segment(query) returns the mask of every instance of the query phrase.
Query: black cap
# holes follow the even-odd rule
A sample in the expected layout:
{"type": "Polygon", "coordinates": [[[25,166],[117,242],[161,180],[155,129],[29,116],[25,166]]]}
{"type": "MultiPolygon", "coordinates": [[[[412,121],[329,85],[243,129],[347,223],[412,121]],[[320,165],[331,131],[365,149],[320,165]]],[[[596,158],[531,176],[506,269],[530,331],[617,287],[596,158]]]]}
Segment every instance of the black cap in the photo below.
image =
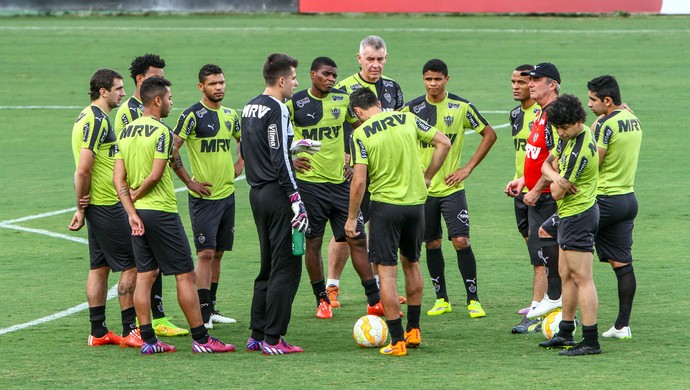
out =
{"type": "Polygon", "coordinates": [[[521,76],[531,76],[536,78],[547,77],[557,81],[560,85],[561,81],[560,74],[558,70],[554,64],[550,63],[539,63],[530,71],[521,72],[521,76]]]}

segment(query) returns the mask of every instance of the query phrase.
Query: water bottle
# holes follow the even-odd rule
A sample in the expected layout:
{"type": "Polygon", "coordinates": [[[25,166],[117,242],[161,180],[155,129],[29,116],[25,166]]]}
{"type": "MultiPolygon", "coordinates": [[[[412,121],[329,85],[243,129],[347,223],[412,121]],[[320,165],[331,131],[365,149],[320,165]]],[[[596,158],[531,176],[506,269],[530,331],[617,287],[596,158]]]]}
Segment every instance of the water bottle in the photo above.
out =
{"type": "Polygon", "coordinates": [[[305,234],[293,228],[291,238],[292,236],[292,254],[296,256],[301,256],[305,254],[305,234]]]}

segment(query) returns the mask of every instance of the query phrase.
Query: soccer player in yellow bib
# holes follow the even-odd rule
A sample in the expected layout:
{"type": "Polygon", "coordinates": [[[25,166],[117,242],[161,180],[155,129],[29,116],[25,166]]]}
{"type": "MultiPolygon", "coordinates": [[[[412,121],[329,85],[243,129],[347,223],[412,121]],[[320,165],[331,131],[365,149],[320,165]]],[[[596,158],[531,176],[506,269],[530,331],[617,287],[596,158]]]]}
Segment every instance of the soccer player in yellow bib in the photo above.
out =
{"type": "Polygon", "coordinates": [[[423,233],[424,205],[427,195],[427,188],[443,163],[452,145],[445,135],[411,113],[381,112],[381,104],[371,90],[363,88],[351,93],[350,107],[362,123],[353,133],[351,147],[354,165],[354,173],[351,185],[348,217],[345,226],[347,237],[357,238],[361,202],[364,194],[367,175],[370,179],[370,217],[369,259],[377,268],[380,280],[380,294],[387,322],[392,338],[390,345],[379,350],[383,354],[401,356],[407,354],[407,348],[417,348],[421,341],[420,320],[423,283],[419,262],[423,233]],[[397,279],[398,249],[404,273],[408,307],[407,328],[403,330],[400,314],[400,302],[396,285],[397,279]],[[418,144],[421,141],[433,146],[433,152],[427,165],[423,165],[418,152],[418,144]]]}
{"type": "Polygon", "coordinates": [[[172,154],[173,132],[160,120],[169,114],[172,103],[172,98],[169,80],[155,77],[144,81],[140,90],[144,108],[143,115],[122,130],[119,136],[113,179],[118,195],[128,215],[133,237],[132,241],[137,269],[137,285],[134,295],[134,302],[140,326],[141,336],[144,342],[141,348],[142,355],[170,352],[175,352],[176,348],[158,340],[155,334],[150,315],[150,298],[151,288],[158,274],[176,275],[178,302],[190,326],[193,340],[191,349],[195,353],[217,353],[234,351],[235,347],[230,344],[225,344],[209,335],[202,320],[196,288],[196,279],[191,252],[185,231],[177,210],[177,203],[170,170],[168,164],[172,154]]]}
{"type": "MultiPolygon", "coordinates": [[[[448,231],[448,238],[452,243],[456,252],[458,266],[464,282],[467,296],[467,307],[470,317],[475,318],[484,317],[486,314],[478,298],[476,260],[470,244],[470,220],[464,188],[464,181],[481,162],[496,141],[496,132],[470,101],[446,91],[446,86],[449,80],[448,67],[441,59],[431,59],[423,67],[422,72],[423,80],[427,93],[407,103],[402,111],[412,113],[444,133],[451,141],[452,147],[443,165],[429,187],[425,208],[424,240],[426,244],[427,265],[436,294],[435,305],[426,313],[433,316],[447,313],[452,310],[446,289],[444,270],[445,264],[441,247],[443,234],[441,220],[445,221],[448,231]],[[476,131],[482,138],[475,152],[464,166],[460,166],[465,134],[466,130],[476,131]]],[[[419,142],[419,153],[423,166],[429,163],[434,149],[425,142],[419,142]]]]}
{"type": "Polygon", "coordinates": [[[310,88],[297,92],[286,104],[290,111],[293,124],[295,141],[304,140],[321,142],[321,146],[318,152],[311,155],[307,152],[298,153],[293,159],[299,191],[309,216],[310,230],[306,235],[305,264],[316,300],[316,317],[323,319],[332,318],[333,314],[330,298],[325,285],[321,250],[326,221],[330,223],[336,242],[346,242],[350,249],[353,265],[360,278],[368,303],[367,314],[383,315],[378,286],[367,258],[366,237],[362,220],[357,229],[361,234],[355,238],[346,237],[343,227],[347,217],[349,201],[349,180],[352,171],[349,164],[345,165],[345,144],[344,125],[347,120],[351,120],[348,114],[349,97],[347,93],[333,88],[337,74],[336,62],[327,57],[318,57],[312,62],[310,73],[312,84],[310,88]]]}
{"type": "Polygon", "coordinates": [[[599,208],[596,201],[596,194],[599,171],[599,156],[595,139],[590,129],[584,123],[586,115],[581,103],[575,96],[566,94],[559,97],[545,109],[550,122],[556,129],[560,138],[555,149],[543,164],[542,171],[550,183],[551,194],[556,201],[560,220],[557,233],[559,248],[559,271],[562,281],[562,320],[559,326],[559,331],[550,339],[539,344],[543,349],[564,348],[559,354],[569,356],[596,354],[601,353],[598,337],[597,320],[598,300],[597,291],[593,280],[592,269],[595,236],[599,220],[599,208]],[[575,313],[579,303],[582,325],[583,340],[576,344],[573,335],[575,327],[575,313]]]}
{"type": "MultiPolygon", "coordinates": [[[[131,78],[135,81],[135,92],[126,102],[119,107],[115,117],[115,133],[117,137],[124,127],[141,116],[143,109],[140,94],[141,85],[145,79],[152,77],[164,77],[164,69],[166,65],[165,61],[157,55],[149,53],[144,55],[135,57],[132,61],[129,69],[131,78]]],[[[163,308],[162,295],[162,276],[160,273],[152,288],[151,299],[151,307],[153,318],[154,329],[157,335],[166,336],[183,336],[188,334],[188,330],[179,327],[172,323],[165,313],[163,308]]]]}
{"type": "Polygon", "coordinates": [[[597,202],[600,208],[600,217],[596,240],[596,248],[600,261],[609,263],[616,275],[618,282],[619,311],[614,326],[601,335],[606,338],[627,339],[632,338],[629,322],[636,288],[636,279],[632,264],[633,259],[631,254],[633,225],[638,209],[638,205],[634,192],[634,182],[642,137],[642,129],[639,119],[629,110],[623,107],[619,85],[614,77],[606,75],[595,78],[588,83],[589,97],[588,107],[599,117],[594,123],[593,128],[597,142],[600,160],[599,184],[597,190],[597,202]]]}
{"type": "MultiPolygon", "coordinates": [[[[374,35],[370,35],[361,40],[357,54],[357,60],[360,67],[360,71],[338,82],[334,87],[344,91],[349,94],[360,88],[368,88],[374,93],[381,104],[382,111],[391,111],[400,110],[405,103],[401,86],[394,80],[382,74],[388,58],[387,45],[381,37],[374,35]]],[[[333,238],[329,244],[328,259],[328,271],[327,290],[333,307],[339,307],[339,280],[349,255],[349,247],[344,243],[337,243],[333,238]]],[[[361,210],[364,223],[366,224],[369,218],[368,213],[369,193],[365,192],[361,210]]],[[[347,120],[352,123],[352,128],[356,128],[360,123],[352,112],[348,112],[351,119],[347,120]]],[[[349,140],[351,131],[350,123],[345,123],[344,127],[346,131],[345,138],[349,140]]],[[[405,298],[401,296],[401,303],[405,303],[405,298]]],[[[350,162],[348,154],[346,162],[350,162]]]]}
{"type": "Polygon", "coordinates": [[[215,308],[223,252],[232,250],[234,241],[235,215],[235,203],[234,180],[242,171],[244,162],[240,155],[233,165],[232,147],[240,142],[240,119],[233,109],[222,106],[221,102],[225,95],[226,83],[222,68],[216,65],[206,64],[200,70],[198,76],[198,87],[203,95],[203,99],[182,112],[175,128],[172,167],[176,174],[189,189],[188,198],[190,217],[198,259],[197,266],[197,285],[203,320],[208,328],[212,328],[214,323],[236,323],[234,319],[223,315],[215,308]],[[190,177],[183,164],[178,150],[187,142],[194,177],[190,177]]]}
{"type": "Polygon", "coordinates": [[[76,168],[74,180],[77,203],[77,209],[69,226],[70,231],[78,231],[87,223],[90,258],[90,269],[88,274],[86,291],[91,329],[88,341],[88,346],[99,346],[113,344],[125,347],[140,347],[142,342],[135,324],[136,316],[133,300],[136,277],[136,271],[127,217],[112,184],[116,138],[107,114],[119,104],[125,95],[122,76],[112,69],[98,69],[90,79],[90,90],[91,104],[79,114],[72,131],[72,147],[76,168]],[[122,336],[109,331],[105,324],[108,277],[111,270],[122,273],[117,287],[123,327],[122,336]]]}

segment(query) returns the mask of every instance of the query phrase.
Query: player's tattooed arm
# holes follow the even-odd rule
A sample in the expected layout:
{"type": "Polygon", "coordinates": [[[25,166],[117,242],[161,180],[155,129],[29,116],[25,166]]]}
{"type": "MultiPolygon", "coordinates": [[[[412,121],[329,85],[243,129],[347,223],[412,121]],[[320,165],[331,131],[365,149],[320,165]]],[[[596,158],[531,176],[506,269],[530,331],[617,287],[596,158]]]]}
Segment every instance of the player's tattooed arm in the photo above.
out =
{"type": "Polygon", "coordinates": [[[192,179],[192,178],[184,167],[179,151],[184,143],[184,139],[174,134],[172,155],[169,164],[178,177],[187,187],[191,191],[196,193],[201,197],[210,196],[211,192],[208,187],[212,187],[212,183],[202,182],[198,182],[192,179]]]}

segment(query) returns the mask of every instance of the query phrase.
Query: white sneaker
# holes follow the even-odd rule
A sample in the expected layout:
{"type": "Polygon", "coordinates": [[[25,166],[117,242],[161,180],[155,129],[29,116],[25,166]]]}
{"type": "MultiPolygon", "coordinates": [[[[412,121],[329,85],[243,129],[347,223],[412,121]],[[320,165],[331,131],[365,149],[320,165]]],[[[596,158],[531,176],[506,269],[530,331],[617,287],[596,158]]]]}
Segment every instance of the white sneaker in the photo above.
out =
{"type": "Polygon", "coordinates": [[[539,303],[536,307],[532,308],[525,316],[530,319],[539,317],[543,316],[552,311],[558,308],[562,308],[562,300],[560,296],[557,300],[552,300],[547,297],[549,296],[545,294],[543,299],[539,303]]]}
{"type": "Polygon", "coordinates": [[[619,330],[614,327],[616,326],[612,326],[610,329],[602,334],[602,337],[606,338],[627,339],[631,339],[632,337],[631,330],[629,326],[626,326],[619,330]]]}
{"type": "Polygon", "coordinates": [[[204,327],[205,326],[207,330],[213,329],[213,321],[211,320],[210,319],[208,323],[204,323],[204,327]]]}
{"type": "Polygon", "coordinates": [[[214,311],[211,315],[210,320],[210,322],[215,323],[221,323],[225,324],[234,323],[238,322],[234,319],[229,317],[224,316],[220,313],[218,311],[214,311]]]}

